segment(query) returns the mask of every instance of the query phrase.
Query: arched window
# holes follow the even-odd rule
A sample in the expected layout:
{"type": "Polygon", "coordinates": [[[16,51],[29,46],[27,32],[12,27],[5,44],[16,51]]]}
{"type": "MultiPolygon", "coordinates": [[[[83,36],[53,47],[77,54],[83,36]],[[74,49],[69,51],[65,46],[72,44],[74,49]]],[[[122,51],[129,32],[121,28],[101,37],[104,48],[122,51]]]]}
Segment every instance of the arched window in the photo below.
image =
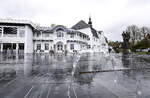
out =
{"type": "Polygon", "coordinates": [[[57,34],[57,37],[64,37],[64,32],[63,34],[64,30],[61,28],[60,28],[56,30],[57,34]]]}
{"type": "Polygon", "coordinates": [[[59,28],[56,30],[56,32],[61,31],[65,31],[61,28],[59,28]]]}
{"type": "Polygon", "coordinates": [[[57,32],[57,37],[61,37],[61,32],[57,32]]]}

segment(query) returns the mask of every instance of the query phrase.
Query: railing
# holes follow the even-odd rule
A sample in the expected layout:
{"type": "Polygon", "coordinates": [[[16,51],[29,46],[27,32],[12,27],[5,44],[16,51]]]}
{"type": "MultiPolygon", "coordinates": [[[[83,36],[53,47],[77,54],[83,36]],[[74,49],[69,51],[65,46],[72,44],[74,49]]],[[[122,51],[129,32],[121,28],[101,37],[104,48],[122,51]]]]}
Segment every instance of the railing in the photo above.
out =
{"type": "Polygon", "coordinates": [[[13,34],[3,34],[3,36],[2,35],[0,32],[0,37],[21,37],[25,37],[25,35],[21,35],[13,34]]]}
{"type": "Polygon", "coordinates": [[[77,41],[88,42],[88,41],[89,40],[78,37],[70,38],[70,37],[66,40],[74,40],[72,41],[76,40],[77,41]]]}
{"type": "Polygon", "coordinates": [[[39,36],[41,37],[33,37],[33,40],[53,40],[53,37],[49,36],[50,37],[45,37],[39,36]]]}
{"type": "Polygon", "coordinates": [[[3,37],[17,37],[17,34],[3,34],[3,37]]]}

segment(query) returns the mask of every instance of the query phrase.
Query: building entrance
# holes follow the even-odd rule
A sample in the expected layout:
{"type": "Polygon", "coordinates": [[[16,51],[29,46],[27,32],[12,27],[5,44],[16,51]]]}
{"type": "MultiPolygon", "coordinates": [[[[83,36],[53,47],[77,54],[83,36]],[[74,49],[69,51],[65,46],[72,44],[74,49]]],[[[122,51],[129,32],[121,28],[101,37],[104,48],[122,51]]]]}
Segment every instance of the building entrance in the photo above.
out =
{"type": "Polygon", "coordinates": [[[63,52],[64,51],[64,47],[62,46],[64,46],[62,42],[57,42],[56,46],[56,50],[58,51],[55,52],[63,52]]]}

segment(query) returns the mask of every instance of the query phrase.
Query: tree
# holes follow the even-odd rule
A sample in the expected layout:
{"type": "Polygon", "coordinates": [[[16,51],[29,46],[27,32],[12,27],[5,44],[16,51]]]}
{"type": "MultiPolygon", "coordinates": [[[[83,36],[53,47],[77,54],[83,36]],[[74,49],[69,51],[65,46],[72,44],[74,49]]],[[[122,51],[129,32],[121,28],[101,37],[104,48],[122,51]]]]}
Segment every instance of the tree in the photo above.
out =
{"type": "Polygon", "coordinates": [[[126,30],[126,32],[129,32],[131,38],[130,41],[131,42],[134,44],[135,44],[135,42],[139,33],[139,28],[135,25],[130,25],[132,26],[128,26],[126,30]]]}
{"type": "Polygon", "coordinates": [[[110,41],[109,40],[108,45],[112,47],[115,52],[118,53],[121,51],[122,47],[122,42],[117,42],[119,41],[113,42],[115,41],[110,41]]]}
{"type": "Polygon", "coordinates": [[[150,28],[145,26],[144,26],[140,28],[138,26],[134,25],[131,25],[126,28],[126,33],[127,31],[130,35],[130,39],[129,42],[131,47],[131,51],[132,49],[133,51],[137,49],[144,49],[148,47],[150,47],[150,42],[147,38],[147,34],[148,36],[150,33],[150,28]]]}
{"type": "Polygon", "coordinates": [[[137,49],[145,49],[150,47],[150,40],[146,38],[142,39],[141,41],[136,43],[132,48],[133,52],[134,51],[137,49]]]}
{"type": "Polygon", "coordinates": [[[56,26],[56,24],[51,24],[51,28],[52,27],[56,26]]]}
{"type": "Polygon", "coordinates": [[[150,34],[150,29],[147,27],[143,26],[140,30],[141,30],[141,34],[142,32],[144,39],[149,32],[150,34]]]}

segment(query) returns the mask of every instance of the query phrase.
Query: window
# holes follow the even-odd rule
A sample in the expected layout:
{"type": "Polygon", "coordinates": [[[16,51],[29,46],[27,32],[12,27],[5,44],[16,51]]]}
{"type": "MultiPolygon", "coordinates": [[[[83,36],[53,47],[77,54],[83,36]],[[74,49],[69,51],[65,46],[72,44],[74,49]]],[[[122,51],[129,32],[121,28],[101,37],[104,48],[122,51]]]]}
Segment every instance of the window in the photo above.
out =
{"type": "Polygon", "coordinates": [[[81,37],[82,37],[82,34],[78,35],[81,37]]]}
{"type": "Polygon", "coordinates": [[[70,38],[74,38],[74,34],[72,34],[71,33],[70,38]]]}
{"type": "Polygon", "coordinates": [[[40,37],[41,35],[41,33],[37,33],[37,37],[40,37]]]}
{"type": "Polygon", "coordinates": [[[82,38],[84,39],[85,38],[84,34],[82,38]]]}
{"type": "Polygon", "coordinates": [[[56,32],[61,31],[65,31],[61,28],[59,28],[56,30],[56,32]]]}
{"type": "Polygon", "coordinates": [[[16,37],[17,35],[17,27],[3,27],[3,33],[4,35],[2,36],[7,37],[16,37]]]}
{"type": "Polygon", "coordinates": [[[63,34],[64,30],[62,28],[58,28],[56,31],[57,33],[57,37],[64,37],[64,32],[63,34]]]}
{"type": "Polygon", "coordinates": [[[103,43],[102,46],[106,46],[107,45],[103,43]]]}
{"type": "Polygon", "coordinates": [[[0,27],[0,37],[2,34],[2,27],[0,27]]]}
{"type": "Polygon", "coordinates": [[[64,37],[64,33],[61,33],[61,36],[64,37]]]}
{"type": "Polygon", "coordinates": [[[91,45],[88,45],[87,48],[90,49],[91,47],[91,45]]]}
{"type": "Polygon", "coordinates": [[[17,34],[17,28],[15,27],[4,27],[4,34],[17,34]]]}
{"type": "Polygon", "coordinates": [[[42,36],[45,37],[49,37],[49,33],[43,33],[42,36]]]}
{"type": "Polygon", "coordinates": [[[61,37],[61,33],[59,32],[57,32],[57,37],[61,37]]]}
{"type": "Polygon", "coordinates": [[[70,49],[73,50],[74,48],[74,44],[70,44],[70,49]]]}
{"type": "Polygon", "coordinates": [[[41,44],[37,44],[37,50],[41,50],[41,44]]]}
{"type": "Polygon", "coordinates": [[[82,50],[83,46],[83,45],[81,44],[80,46],[82,50]]]}
{"type": "Polygon", "coordinates": [[[25,35],[25,29],[21,28],[19,30],[19,37],[24,37],[25,35]]]}
{"type": "Polygon", "coordinates": [[[83,34],[82,38],[84,39],[85,37],[83,34]]]}
{"type": "Polygon", "coordinates": [[[45,45],[45,50],[49,50],[49,44],[47,42],[45,45]]]}
{"type": "Polygon", "coordinates": [[[20,50],[24,50],[24,43],[19,43],[19,48],[20,50]]]}
{"type": "Polygon", "coordinates": [[[57,37],[64,37],[64,36],[63,32],[59,31],[58,33],[57,31],[57,37]]]}
{"type": "Polygon", "coordinates": [[[63,45],[59,44],[57,46],[58,51],[59,50],[63,50],[63,45]]]}

